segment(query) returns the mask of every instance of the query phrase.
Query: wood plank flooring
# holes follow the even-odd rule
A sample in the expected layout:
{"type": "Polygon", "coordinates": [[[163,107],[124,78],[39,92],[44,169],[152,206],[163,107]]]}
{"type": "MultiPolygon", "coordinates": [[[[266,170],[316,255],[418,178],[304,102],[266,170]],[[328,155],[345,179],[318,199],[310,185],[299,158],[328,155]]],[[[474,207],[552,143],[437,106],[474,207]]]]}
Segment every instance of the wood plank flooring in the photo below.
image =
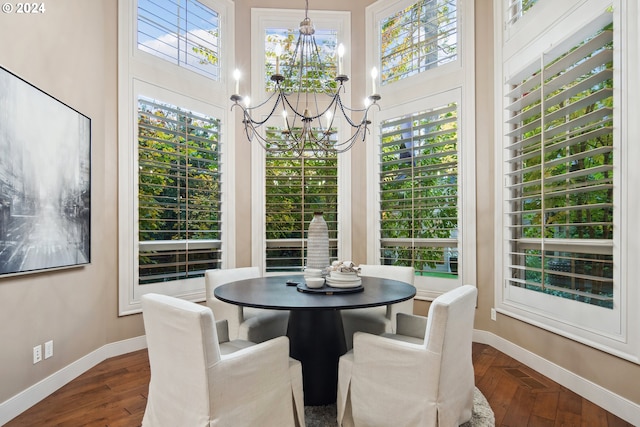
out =
{"type": "MultiPolygon", "coordinates": [[[[570,427],[634,427],[628,423],[489,346],[483,344],[473,343],[473,356],[476,384],[488,400],[494,412],[497,426],[526,427],[570,427]]],[[[147,351],[142,350],[106,360],[77,378],[8,423],[5,427],[30,426],[66,426],[70,427],[85,426],[133,427],[140,426],[145,407],[150,373],[147,351]]]]}

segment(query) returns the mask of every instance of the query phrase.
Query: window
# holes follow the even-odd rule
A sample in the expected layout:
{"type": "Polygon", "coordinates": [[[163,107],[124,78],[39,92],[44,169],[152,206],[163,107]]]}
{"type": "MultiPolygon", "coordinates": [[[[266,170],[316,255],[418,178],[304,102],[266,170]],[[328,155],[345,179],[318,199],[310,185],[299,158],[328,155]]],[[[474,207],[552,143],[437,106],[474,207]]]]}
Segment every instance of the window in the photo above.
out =
{"type": "Polygon", "coordinates": [[[587,36],[584,40],[557,55],[546,55],[534,64],[545,63],[544,67],[524,77],[516,76],[509,83],[513,86],[507,107],[511,118],[507,121],[514,129],[506,135],[510,138],[508,168],[510,259],[508,284],[613,309],[613,103],[612,94],[613,78],[612,29],[608,27],[587,36]]]}
{"type": "MultiPolygon", "coordinates": [[[[265,150],[257,143],[252,143],[252,200],[262,200],[262,211],[255,209],[252,215],[253,245],[252,264],[263,266],[267,273],[272,274],[288,271],[301,271],[306,263],[306,234],[314,212],[321,211],[329,229],[331,259],[349,259],[351,251],[350,226],[350,173],[347,168],[350,163],[350,153],[316,152],[297,158],[291,153],[277,154],[273,151],[265,150]]],[[[274,73],[276,65],[275,45],[280,44],[283,48],[279,66],[288,63],[296,38],[299,24],[304,14],[303,10],[254,9],[252,11],[252,47],[252,58],[263,57],[264,61],[252,61],[252,86],[258,97],[256,103],[269,96],[269,76],[274,73]]],[[[342,42],[348,50],[344,60],[344,73],[349,74],[350,69],[348,61],[349,41],[349,13],[339,12],[313,11],[309,14],[315,26],[315,34],[321,57],[330,64],[325,70],[331,82],[337,66],[336,45],[342,42]]],[[[274,123],[269,123],[266,137],[275,145],[281,137],[282,117],[277,114],[274,123]]],[[[317,76],[305,76],[302,90],[322,91],[317,76]]],[[[336,117],[333,137],[345,141],[345,133],[336,117]]],[[[343,99],[349,106],[350,99],[346,93],[343,99]]]]}
{"type": "Polygon", "coordinates": [[[373,142],[369,147],[368,190],[369,211],[367,228],[374,240],[368,248],[367,263],[414,266],[415,272],[416,298],[429,300],[464,283],[475,283],[475,152],[474,49],[474,2],[458,1],[377,1],[367,8],[367,26],[380,32],[367,38],[377,40],[367,57],[368,66],[381,67],[383,83],[381,94],[384,101],[383,107],[374,117],[373,142]]]}
{"type": "MultiPolygon", "coordinates": [[[[265,188],[266,268],[266,272],[291,271],[302,271],[306,260],[306,232],[315,212],[322,212],[329,230],[330,248],[330,260],[337,260],[337,242],[338,184],[337,173],[338,167],[337,154],[333,152],[315,153],[301,157],[294,157],[292,153],[282,153],[267,152],[265,163],[265,188]]],[[[279,137],[275,132],[272,138],[279,137]]]]}
{"type": "Polygon", "coordinates": [[[458,228],[458,169],[457,104],[453,104],[383,121],[381,134],[382,138],[380,160],[380,208],[381,252],[381,264],[413,266],[417,274],[444,277],[458,276],[457,240],[458,228]]]}
{"type": "Polygon", "coordinates": [[[457,0],[421,0],[381,21],[380,44],[381,81],[384,85],[442,65],[455,60],[457,56],[457,0]]]}
{"type": "Polygon", "coordinates": [[[550,24],[526,34],[521,32],[514,36],[505,28],[498,53],[502,59],[502,74],[497,81],[504,82],[501,121],[503,148],[498,154],[497,164],[502,164],[499,213],[503,226],[497,242],[501,250],[495,270],[501,273],[501,282],[496,288],[496,308],[503,313],[629,360],[640,362],[639,318],[633,309],[640,301],[640,294],[633,284],[639,268],[636,264],[638,254],[629,241],[640,232],[636,218],[637,197],[632,185],[638,178],[634,157],[640,155],[633,141],[637,138],[636,118],[638,114],[637,87],[637,2],[623,0],[607,3],[575,0],[562,3],[563,10],[545,9],[550,3],[539,1],[540,9],[523,16],[518,23],[523,28],[535,29],[532,15],[541,12],[550,24]]]}
{"type": "Polygon", "coordinates": [[[286,89],[293,90],[302,87],[303,91],[321,92],[325,90],[335,90],[337,84],[334,79],[337,73],[337,56],[338,36],[336,30],[317,28],[314,34],[317,46],[318,55],[313,57],[321,63],[327,75],[321,76],[310,73],[299,77],[301,63],[297,57],[293,67],[289,67],[295,52],[296,44],[299,32],[299,27],[293,28],[265,28],[265,53],[266,57],[265,70],[265,82],[267,90],[273,90],[275,84],[270,78],[277,71],[281,73],[286,72],[284,84],[291,84],[286,89]],[[297,84],[302,77],[302,85],[297,84]],[[279,49],[281,55],[276,55],[279,49]]]}
{"type": "Polygon", "coordinates": [[[157,292],[197,301],[204,300],[204,270],[233,265],[234,248],[228,237],[233,235],[229,218],[234,216],[232,187],[227,170],[233,159],[231,150],[225,149],[226,141],[233,140],[234,127],[229,125],[228,82],[221,70],[228,69],[233,49],[233,39],[228,22],[233,22],[233,4],[224,0],[185,0],[165,2],[142,0],[135,2],[121,0],[119,4],[119,161],[119,309],[121,315],[138,312],[142,293],[157,292]]]}
{"type": "Polygon", "coordinates": [[[178,65],[218,80],[220,76],[219,56],[220,52],[220,32],[219,13],[197,0],[138,0],[137,17],[137,43],[138,49],[178,65]]]}
{"type": "Polygon", "coordinates": [[[141,285],[157,282],[202,277],[206,269],[219,268],[221,245],[220,215],[221,207],[221,180],[219,172],[219,120],[208,117],[154,100],[140,97],[138,103],[138,179],[139,281],[141,285]]]}

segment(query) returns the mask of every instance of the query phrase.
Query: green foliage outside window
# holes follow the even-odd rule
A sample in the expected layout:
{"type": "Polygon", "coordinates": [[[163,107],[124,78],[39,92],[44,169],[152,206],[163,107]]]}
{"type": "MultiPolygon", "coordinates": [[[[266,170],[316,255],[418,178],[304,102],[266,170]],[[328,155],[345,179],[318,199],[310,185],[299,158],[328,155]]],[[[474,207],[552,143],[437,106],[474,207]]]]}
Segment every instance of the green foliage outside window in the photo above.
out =
{"type": "Polygon", "coordinates": [[[610,26],[555,59],[531,77],[542,81],[524,95],[538,91],[543,93],[539,100],[524,107],[518,114],[528,117],[518,126],[525,130],[514,145],[519,147],[515,158],[522,158],[520,163],[514,163],[514,169],[522,172],[512,174],[514,222],[513,233],[516,239],[530,239],[521,244],[514,262],[526,265],[513,277],[523,279],[513,283],[518,286],[609,308],[613,305],[613,255],[588,245],[571,245],[576,240],[611,241],[613,236],[613,95],[612,61],[607,59],[612,47],[610,26]]]}
{"type": "MultiPolygon", "coordinates": [[[[329,229],[329,236],[332,246],[330,257],[336,260],[337,224],[338,206],[337,195],[338,191],[337,156],[336,152],[315,152],[309,150],[308,156],[297,157],[292,153],[267,151],[265,167],[265,222],[267,246],[267,271],[289,270],[301,270],[304,266],[306,232],[314,212],[322,212],[329,229]]],[[[270,140],[283,138],[279,129],[271,128],[267,132],[270,140]]]]}
{"type": "Polygon", "coordinates": [[[139,262],[140,284],[199,276],[208,268],[216,268],[220,258],[220,188],[218,140],[219,136],[219,121],[170,105],[140,98],[138,116],[138,215],[140,251],[139,262]]]}
{"type": "Polygon", "coordinates": [[[275,86],[270,77],[276,73],[277,61],[279,61],[279,73],[285,76],[285,81],[281,84],[287,91],[296,92],[301,88],[301,92],[309,92],[322,93],[335,91],[337,84],[334,80],[337,73],[337,31],[317,29],[314,35],[317,45],[317,51],[315,46],[310,46],[317,54],[312,56],[302,68],[299,57],[294,57],[299,30],[270,28],[265,33],[265,86],[267,91],[273,91],[275,86]],[[277,59],[276,50],[277,45],[282,51],[277,59]],[[293,67],[288,66],[293,63],[293,67]]]}
{"type": "Polygon", "coordinates": [[[413,266],[419,275],[426,274],[454,278],[457,274],[458,192],[458,159],[457,104],[453,104],[428,111],[385,121],[382,125],[381,168],[380,179],[381,235],[382,247],[381,260],[383,264],[404,265],[413,266]]]}
{"type": "Polygon", "coordinates": [[[382,21],[381,26],[381,84],[388,84],[448,63],[457,59],[457,0],[420,0],[409,7],[397,13],[382,21]]]}

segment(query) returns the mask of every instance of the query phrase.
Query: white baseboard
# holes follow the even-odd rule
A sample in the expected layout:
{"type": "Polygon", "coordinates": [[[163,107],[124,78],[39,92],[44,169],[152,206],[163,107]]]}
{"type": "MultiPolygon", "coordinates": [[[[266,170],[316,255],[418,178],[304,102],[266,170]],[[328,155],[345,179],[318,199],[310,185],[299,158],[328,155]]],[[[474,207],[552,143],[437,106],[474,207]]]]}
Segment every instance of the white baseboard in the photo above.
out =
{"type": "Polygon", "coordinates": [[[138,337],[108,344],[88,354],[47,377],[30,387],[5,401],[0,404],[0,427],[31,407],[71,381],[103,361],[109,358],[146,348],[146,341],[145,336],[138,337]]]}
{"type": "Polygon", "coordinates": [[[634,425],[640,426],[640,405],[635,403],[604,388],[523,348],[490,332],[478,330],[474,330],[473,341],[489,345],[515,359],[561,385],[569,389],[613,414],[634,425]]]}
{"type": "MultiPolygon", "coordinates": [[[[634,425],[640,425],[640,405],[630,401],[549,361],[498,336],[486,331],[475,330],[473,338],[475,342],[486,344],[491,346],[515,359],[617,416],[634,425]]],[[[144,335],[106,345],[90,353],[0,404],[0,426],[6,423],[28,409],[80,375],[107,359],[113,357],[146,348],[146,341],[144,335]]]]}

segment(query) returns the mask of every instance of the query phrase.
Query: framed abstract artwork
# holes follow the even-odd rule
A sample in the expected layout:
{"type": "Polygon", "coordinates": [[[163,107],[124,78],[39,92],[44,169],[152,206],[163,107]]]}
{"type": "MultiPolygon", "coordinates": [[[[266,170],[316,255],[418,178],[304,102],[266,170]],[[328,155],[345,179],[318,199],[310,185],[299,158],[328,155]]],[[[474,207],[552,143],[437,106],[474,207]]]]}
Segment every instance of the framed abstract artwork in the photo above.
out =
{"type": "Polygon", "coordinates": [[[0,66],[0,277],[83,265],[90,263],[91,245],[91,119],[37,88],[6,69],[0,66]]]}

